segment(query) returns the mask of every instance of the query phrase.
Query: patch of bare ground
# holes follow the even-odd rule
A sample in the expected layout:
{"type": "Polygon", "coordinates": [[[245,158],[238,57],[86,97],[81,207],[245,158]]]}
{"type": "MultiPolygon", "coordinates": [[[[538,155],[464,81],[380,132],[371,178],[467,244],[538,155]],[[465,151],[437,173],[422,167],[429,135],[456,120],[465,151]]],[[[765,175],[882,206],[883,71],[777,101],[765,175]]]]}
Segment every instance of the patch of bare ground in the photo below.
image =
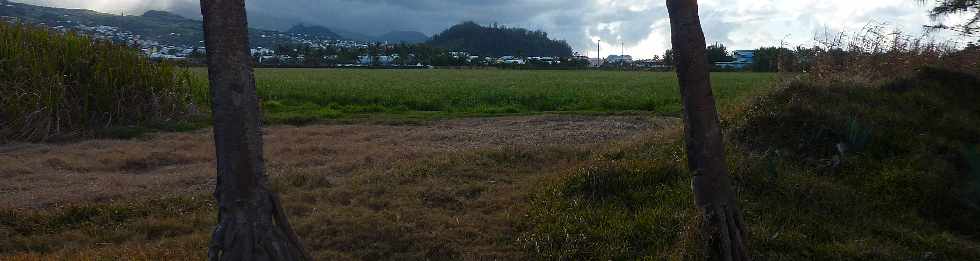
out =
{"type": "MultiPolygon", "coordinates": [[[[367,124],[269,127],[265,130],[267,166],[275,187],[283,193],[284,203],[298,232],[313,254],[323,260],[369,259],[520,259],[523,251],[513,241],[516,220],[527,211],[524,203],[540,179],[589,159],[591,150],[612,142],[636,139],[678,123],[679,119],[638,116],[582,116],[546,115],[539,116],[460,119],[436,121],[414,126],[371,125],[367,124]]],[[[28,213],[51,211],[69,205],[113,204],[129,202],[142,202],[191,195],[206,201],[214,183],[214,153],[210,132],[206,130],[192,133],[167,133],[140,140],[95,140],[70,144],[12,145],[0,147],[0,210],[28,213]]],[[[153,249],[179,246],[160,242],[174,242],[147,236],[151,241],[118,240],[115,244],[142,251],[140,257],[152,256],[153,249]]],[[[91,248],[85,256],[98,255],[99,246],[86,246],[85,241],[49,247],[52,256],[70,256],[81,248],[91,248]]],[[[172,237],[189,237],[205,241],[208,228],[199,226],[172,237]]],[[[181,223],[179,216],[166,218],[164,223],[181,223]]],[[[0,250],[15,251],[18,245],[3,245],[0,250]]],[[[198,251],[188,251],[196,255],[204,255],[203,241],[198,251]]],[[[207,214],[192,215],[196,220],[206,218],[207,214]]]]}

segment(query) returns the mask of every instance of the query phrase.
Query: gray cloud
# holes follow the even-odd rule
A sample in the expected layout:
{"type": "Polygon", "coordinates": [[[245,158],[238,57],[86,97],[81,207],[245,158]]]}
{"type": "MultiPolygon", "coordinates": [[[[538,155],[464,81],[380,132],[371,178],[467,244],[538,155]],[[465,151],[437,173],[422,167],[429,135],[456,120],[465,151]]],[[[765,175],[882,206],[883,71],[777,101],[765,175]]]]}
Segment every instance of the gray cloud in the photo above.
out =
{"type": "MultiPolygon", "coordinates": [[[[369,34],[378,34],[394,30],[415,30],[431,35],[461,21],[473,21],[483,24],[497,23],[504,25],[546,31],[554,38],[567,40],[574,48],[594,55],[594,40],[602,39],[604,50],[619,50],[619,42],[623,43],[629,53],[643,57],[661,53],[668,47],[667,37],[668,29],[664,0],[246,0],[252,25],[272,29],[283,29],[297,23],[317,24],[345,30],[369,34]]],[[[733,48],[753,48],[762,45],[775,45],[786,39],[792,44],[803,44],[812,39],[814,32],[824,29],[845,30],[863,25],[873,20],[891,22],[897,27],[916,32],[928,21],[925,11],[928,7],[912,5],[901,1],[879,0],[810,0],[788,1],[762,0],[701,0],[701,14],[708,41],[723,43],[733,48]]],[[[169,10],[190,17],[199,17],[198,0],[18,0],[22,2],[64,7],[85,8],[115,13],[122,11],[132,13],[155,9],[169,10]]]]}

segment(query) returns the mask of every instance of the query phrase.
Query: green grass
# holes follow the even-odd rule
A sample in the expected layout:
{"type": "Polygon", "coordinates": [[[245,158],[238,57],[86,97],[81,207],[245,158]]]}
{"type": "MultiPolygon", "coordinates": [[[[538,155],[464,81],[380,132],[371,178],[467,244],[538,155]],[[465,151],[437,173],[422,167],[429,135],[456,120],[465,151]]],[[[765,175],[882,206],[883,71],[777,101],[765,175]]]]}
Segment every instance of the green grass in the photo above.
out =
{"type": "MultiPolygon", "coordinates": [[[[977,179],[969,174],[976,158],[972,149],[980,140],[980,81],[966,75],[926,69],[919,75],[876,86],[852,81],[820,83],[797,81],[738,110],[723,112],[728,140],[728,159],[749,230],[751,255],[757,260],[980,260],[980,212],[977,179]],[[840,154],[835,147],[842,143],[851,148],[840,154]]],[[[532,247],[532,254],[542,259],[597,259],[606,260],[669,259],[698,259],[699,247],[696,216],[680,131],[671,136],[598,153],[591,167],[572,171],[534,197],[522,243],[532,247]]]]}
{"type": "MultiPolygon", "coordinates": [[[[380,115],[429,118],[434,117],[484,116],[549,112],[611,113],[622,112],[653,112],[665,115],[679,115],[681,107],[676,78],[672,73],[643,72],[471,70],[352,70],[330,69],[257,69],[256,73],[258,93],[262,99],[267,121],[278,123],[302,123],[325,119],[354,118],[365,115],[380,115]]],[[[718,73],[713,76],[717,98],[724,105],[737,103],[768,89],[776,77],[772,74],[742,73],[718,73]]],[[[206,101],[206,86],[199,80],[197,86],[200,99],[206,101]]],[[[199,79],[205,79],[206,72],[201,69],[195,71],[199,79]]]]}

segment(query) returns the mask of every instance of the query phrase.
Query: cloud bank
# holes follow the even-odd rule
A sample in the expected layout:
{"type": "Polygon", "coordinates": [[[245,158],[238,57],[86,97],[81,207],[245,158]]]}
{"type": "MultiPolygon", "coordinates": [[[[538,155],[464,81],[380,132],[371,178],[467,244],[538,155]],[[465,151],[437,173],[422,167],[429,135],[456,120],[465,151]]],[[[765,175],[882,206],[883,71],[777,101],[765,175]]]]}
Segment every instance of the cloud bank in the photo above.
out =
{"type": "MultiPolygon", "coordinates": [[[[497,23],[503,25],[546,31],[554,38],[567,40],[574,49],[590,56],[596,56],[596,43],[601,40],[602,55],[625,53],[644,58],[660,54],[669,47],[669,23],[664,0],[376,0],[246,0],[252,25],[272,29],[282,29],[296,23],[318,24],[329,27],[369,34],[378,34],[394,30],[415,30],[431,35],[462,21],[473,21],[484,24],[497,23]]],[[[805,45],[811,42],[817,33],[828,31],[854,31],[870,23],[886,23],[890,26],[915,34],[922,32],[921,26],[930,22],[926,12],[930,8],[910,1],[868,0],[804,0],[786,1],[764,0],[702,0],[699,5],[702,21],[708,41],[722,43],[733,49],[749,49],[762,46],[805,45]]],[[[18,0],[25,3],[68,8],[82,8],[111,13],[139,14],[147,10],[167,10],[191,17],[199,16],[198,0],[18,0]]],[[[946,38],[949,34],[942,34],[936,37],[946,38]]]]}

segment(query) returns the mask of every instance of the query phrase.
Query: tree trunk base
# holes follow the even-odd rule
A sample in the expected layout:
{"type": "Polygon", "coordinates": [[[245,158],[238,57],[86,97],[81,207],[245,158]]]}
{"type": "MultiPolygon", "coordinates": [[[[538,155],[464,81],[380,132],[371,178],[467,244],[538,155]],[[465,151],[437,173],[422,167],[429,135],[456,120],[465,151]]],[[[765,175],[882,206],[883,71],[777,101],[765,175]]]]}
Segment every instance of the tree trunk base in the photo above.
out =
{"type": "Polygon", "coordinates": [[[267,193],[268,202],[264,203],[272,209],[261,206],[253,206],[249,208],[241,207],[235,210],[245,210],[241,212],[233,211],[226,217],[219,217],[219,223],[213,232],[208,254],[208,260],[213,261],[236,260],[272,261],[281,260],[312,260],[310,256],[306,253],[294,231],[290,226],[281,206],[281,202],[274,193],[267,193]],[[240,216],[235,218],[236,214],[249,211],[271,211],[271,220],[264,221],[248,220],[240,216]]]}
{"type": "Polygon", "coordinates": [[[707,260],[720,261],[746,261],[750,260],[745,242],[747,234],[741,212],[732,202],[728,204],[709,204],[700,207],[703,216],[702,231],[705,241],[707,260]]]}

